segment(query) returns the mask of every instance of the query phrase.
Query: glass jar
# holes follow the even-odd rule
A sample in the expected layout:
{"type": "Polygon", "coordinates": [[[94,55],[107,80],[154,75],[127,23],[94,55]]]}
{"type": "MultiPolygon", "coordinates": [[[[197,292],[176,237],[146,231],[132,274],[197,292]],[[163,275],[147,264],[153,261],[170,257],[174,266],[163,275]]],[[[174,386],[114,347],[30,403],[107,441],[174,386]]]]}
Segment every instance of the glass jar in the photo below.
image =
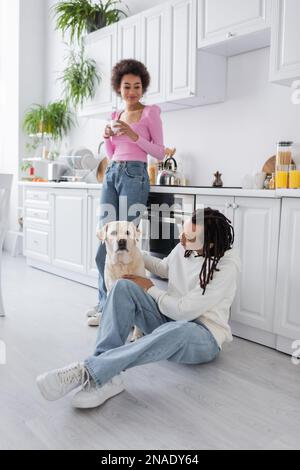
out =
{"type": "Polygon", "coordinates": [[[299,189],[300,187],[300,169],[294,164],[289,166],[289,186],[287,186],[291,189],[299,189]]]}
{"type": "Polygon", "coordinates": [[[276,189],[284,189],[288,188],[289,167],[293,162],[293,142],[289,141],[281,141],[277,143],[276,164],[276,189]]]}
{"type": "Polygon", "coordinates": [[[150,185],[156,185],[157,176],[158,172],[158,168],[157,161],[154,157],[148,156],[148,173],[149,177],[150,185]]]}
{"type": "Polygon", "coordinates": [[[273,172],[270,180],[269,183],[269,189],[271,190],[275,190],[276,186],[275,181],[276,183],[276,174],[274,173],[273,172]]]}
{"type": "Polygon", "coordinates": [[[265,179],[264,182],[264,189],[268,190],[272,188],[270,188],[270,183],[272,178],[272,174],[267,174],[265,179]]]}

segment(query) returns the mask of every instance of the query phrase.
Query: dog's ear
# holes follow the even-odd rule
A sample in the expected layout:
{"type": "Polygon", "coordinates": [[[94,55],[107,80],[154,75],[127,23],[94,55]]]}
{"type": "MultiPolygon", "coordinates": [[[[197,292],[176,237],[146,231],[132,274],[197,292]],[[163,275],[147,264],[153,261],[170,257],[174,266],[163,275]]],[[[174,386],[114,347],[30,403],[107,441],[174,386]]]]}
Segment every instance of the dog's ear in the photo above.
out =
{"type": "Polygon", "coordinates": [[[103,242],[106,241],[107,237],[107,234],[108,224],[105,224],[102,228],[97,231],[97,238],[101,241],[103,242]]]}

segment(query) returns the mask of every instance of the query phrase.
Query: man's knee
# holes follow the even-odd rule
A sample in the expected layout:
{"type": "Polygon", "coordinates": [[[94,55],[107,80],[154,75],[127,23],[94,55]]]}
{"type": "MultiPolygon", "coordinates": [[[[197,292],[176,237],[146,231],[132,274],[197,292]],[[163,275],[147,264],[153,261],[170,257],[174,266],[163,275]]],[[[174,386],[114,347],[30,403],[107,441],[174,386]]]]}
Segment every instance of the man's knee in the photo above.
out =
{"type": "Polygon", "coordinates": [[[158,334],[165,333],[165,332],[169,334],[174,331],[174,336],[179,339],[179,338],[183,338],[188,335],[188,328],[189,322],[185,321],[170,321],[160,326],[154,331],[158,333],[158,334]]]}
{"type": "Polygon", "coordinates": [[[135,288],[136,284],[132,281],[127,279],[118,279],[115,283],[113,287],[113,291],[116,293],[117,292],[121,294],[122,295],[127,294],[135,290],[135,288]]]}

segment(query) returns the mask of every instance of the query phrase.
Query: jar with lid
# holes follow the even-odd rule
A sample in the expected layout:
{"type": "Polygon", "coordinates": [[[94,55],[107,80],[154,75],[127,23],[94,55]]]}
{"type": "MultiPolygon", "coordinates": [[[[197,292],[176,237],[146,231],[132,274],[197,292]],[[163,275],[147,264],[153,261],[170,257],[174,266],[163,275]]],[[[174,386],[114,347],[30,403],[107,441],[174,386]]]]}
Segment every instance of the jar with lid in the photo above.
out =
{"type": "Polygon", "coordinates": [[[288,188],[288,183],[289,167],[293,162],[293,142],[289,141],[281,141],[277,143],[276,166],[276,189],[284,189],[288,188]]]}
{"type": "Polygon", "coordinates": [[[157,176],[158,172],[158,165],[157,161],[154,157],[148,156],[148,173],[149,177],[150,185],[156,185],[157,176]]]}

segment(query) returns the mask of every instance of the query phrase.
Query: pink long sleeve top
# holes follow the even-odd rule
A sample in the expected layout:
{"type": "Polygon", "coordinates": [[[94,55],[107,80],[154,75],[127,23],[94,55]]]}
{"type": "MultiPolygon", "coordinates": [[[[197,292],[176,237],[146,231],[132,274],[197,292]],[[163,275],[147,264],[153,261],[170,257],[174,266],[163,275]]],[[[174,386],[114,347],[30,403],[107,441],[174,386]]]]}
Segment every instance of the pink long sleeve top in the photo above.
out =
{"type": "MultiPolygon", "coordinates": [[[[160,118],[161,110],[158,105],[146,105],[143,110],[140,121],[130,124],[130,126],[139,136],[138,140],[135,142],[125,135],[119,136],[113,136],[105,140],[106,153],[109,159],[116,161],[136,161],[147,162],[147,154],[151,155],[159,160],[163,160],[165,154],[163,142],[163,134],[161,116],[160,118]]],[[[116,111],[112,113],[112,119],[119,119],[122,111],[116,111]]]]}

